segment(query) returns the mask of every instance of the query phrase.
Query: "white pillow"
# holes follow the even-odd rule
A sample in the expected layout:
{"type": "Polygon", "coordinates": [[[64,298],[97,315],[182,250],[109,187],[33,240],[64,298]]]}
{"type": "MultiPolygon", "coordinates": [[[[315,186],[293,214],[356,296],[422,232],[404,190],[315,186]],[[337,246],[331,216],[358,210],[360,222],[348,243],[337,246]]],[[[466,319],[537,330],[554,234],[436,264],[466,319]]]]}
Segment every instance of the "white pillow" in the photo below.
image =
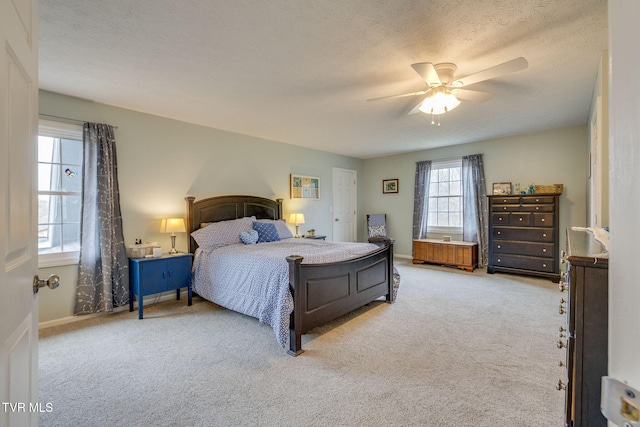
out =
{"type": "Polygon", "coordinates": [[[206,226],[191,233],[191,235],[195,240],[199,247],[204,248],[213,248],[237,243],[241,243],[240,236],[241,232],[250,232],[253,228],[253,221],[257,220],[253,216],[251,217],[245,217],[237,219],[210,223],[206,226]]]}
{"type": "Polygon", "coordinates": [[[259,219],[257,222],[267,223],[271,223],[275,225],[277,231],[280,239],[285,239],[294,237],[292,233],[287,226],[286,222],[283,220],[260,219],[259,219]]]}

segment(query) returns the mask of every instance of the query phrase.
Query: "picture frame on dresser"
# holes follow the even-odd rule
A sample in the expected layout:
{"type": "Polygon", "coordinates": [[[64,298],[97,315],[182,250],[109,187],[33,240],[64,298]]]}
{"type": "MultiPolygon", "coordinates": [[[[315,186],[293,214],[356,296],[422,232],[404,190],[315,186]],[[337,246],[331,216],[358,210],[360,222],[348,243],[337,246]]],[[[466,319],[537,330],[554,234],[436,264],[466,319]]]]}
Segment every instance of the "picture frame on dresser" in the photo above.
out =
{"type": "Polygon", "coordinates": [[[510,195],[511,193],[511,182],[502,182],[498,183],[493,183],[493,195],[510,195]]]}

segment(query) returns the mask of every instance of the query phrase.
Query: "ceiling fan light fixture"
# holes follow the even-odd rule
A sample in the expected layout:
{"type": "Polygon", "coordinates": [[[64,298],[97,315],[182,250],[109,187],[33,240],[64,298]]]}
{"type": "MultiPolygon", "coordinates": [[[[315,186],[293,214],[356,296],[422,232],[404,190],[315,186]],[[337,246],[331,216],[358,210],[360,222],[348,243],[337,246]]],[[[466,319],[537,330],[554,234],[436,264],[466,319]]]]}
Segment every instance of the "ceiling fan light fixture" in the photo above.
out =
{"type": "Polygon", "coordinates": [[[452,110],[458,106],[460,102],[451,92],[442,87],[440,87],[435,89],[433,94],[424,100],[418,109],[422,112],[428,114],[442,114],[452,110]]]}

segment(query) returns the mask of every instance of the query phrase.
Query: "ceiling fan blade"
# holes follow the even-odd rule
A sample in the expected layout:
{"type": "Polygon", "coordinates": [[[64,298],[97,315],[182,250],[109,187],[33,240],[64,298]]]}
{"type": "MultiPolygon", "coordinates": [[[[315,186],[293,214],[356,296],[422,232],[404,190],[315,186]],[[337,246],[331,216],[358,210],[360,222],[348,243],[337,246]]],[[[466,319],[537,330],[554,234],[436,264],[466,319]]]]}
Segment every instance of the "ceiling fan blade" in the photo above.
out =
{"type": "Polygon", "coordinates": [[[476,102],[484,102],[492,98],[494,95],[490,93],[470,90],[466,89],[452,89],[451,93],[460,99],[465,100],[476,102]]]}
{"type": "Polygon", "coordinates": [[[402,97],[417,96],[425,94],[429,91],[428,90],[425,90],[421,91],[396,95],[392,95],[380,97],[368,99],[366,100],[367,102],[385,99],[400,98],[402,97]]]}
{"type": "Polygon", "coordinates": [[[468,86],[476,83],[494,78],[506,74],[526,69],[529,66],[527,61],[524,57],[520,57],[484,70],[454,81],[453,86],[458,87],[468,86]]]}
{"type": "Polygon", "coordinates": [[[415,63],[410,66],[422,77],[422,78],[428,86],[438,86],[442,84],[437,72],[435,69],[433,64],[429,62],[423,63],[415,63]]]}
{"type": "Polygon", "coordinates": [[[409,115],[418,113],[420,112],[419,108],[427,96],[425,95],[426,96],[422,97],[415,107],[410,110],[407,114],[409,115]]]}

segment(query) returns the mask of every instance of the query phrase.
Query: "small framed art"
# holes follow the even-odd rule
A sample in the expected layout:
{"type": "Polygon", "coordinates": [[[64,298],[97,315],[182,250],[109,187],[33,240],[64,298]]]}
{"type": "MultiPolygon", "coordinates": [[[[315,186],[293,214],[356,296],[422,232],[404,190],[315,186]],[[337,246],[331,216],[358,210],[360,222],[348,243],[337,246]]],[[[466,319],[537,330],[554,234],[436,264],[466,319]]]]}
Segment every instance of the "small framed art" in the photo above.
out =
{"type": "Polygon", "coordinates": [[[301,199],[320,200],[320,177],[306,176],[294,174],[290,174],[290,199],[301,199]]]}
{"type": "Polygon", "coordinates": [[[511,182],[505,182],[501,183],[493,183],[493,195],[510,195],[511,193],[511,182]]]}
{"type": "Polygon", "coordinates": [[[399,189],[399,179],[387,179],[383,180],[383,192],[384,194],[391,193],[398,193],[399,189]]]}

